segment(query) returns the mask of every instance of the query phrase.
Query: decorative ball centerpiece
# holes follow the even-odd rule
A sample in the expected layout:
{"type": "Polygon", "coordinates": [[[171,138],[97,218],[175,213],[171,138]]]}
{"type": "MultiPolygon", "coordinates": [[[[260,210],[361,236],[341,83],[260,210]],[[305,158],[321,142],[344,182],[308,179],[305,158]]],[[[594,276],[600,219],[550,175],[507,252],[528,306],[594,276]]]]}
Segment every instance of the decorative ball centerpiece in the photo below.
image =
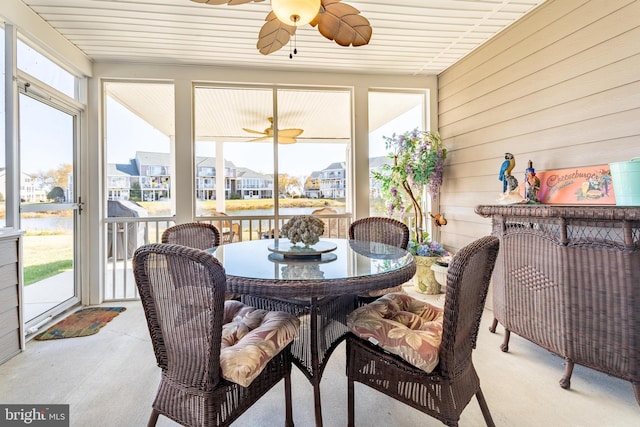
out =
{"type": "Polygon", "coordinates": [[[282,226],[281,235],[288,238],[292,244],[303,243],[306,248],[319,242],[319,238],[324,232],[324,223],[321,219],[314,216],[301,215],[292,217],[289,221],[282,226]]]}

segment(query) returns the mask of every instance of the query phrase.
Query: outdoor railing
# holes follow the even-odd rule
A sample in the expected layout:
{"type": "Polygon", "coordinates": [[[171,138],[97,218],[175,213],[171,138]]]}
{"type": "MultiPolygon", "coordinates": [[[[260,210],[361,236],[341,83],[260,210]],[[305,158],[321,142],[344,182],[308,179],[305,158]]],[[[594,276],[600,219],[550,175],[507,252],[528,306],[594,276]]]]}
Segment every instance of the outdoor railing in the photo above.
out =
{"type": "MultiPolygon", "coordinates": [[[[110,217],[105,219],[106,240],[107,244],[104,274],[104,301],[134,300],[139,299],[131,263],[133,254],[137,248],[145,244],[160,242],[162,234],[167,228],[175,224],[175,219],[171,217],[110,217]]],[[[266,216],[232,216],[215,216],[197,217],[195,221],[213,224],[220,230],[223,244],[240,241],[274,237],[275,219],[274,215],[266,216]]],[[[343,214],[315,214],[325,222],[325,232],[323,237],[330,238],[348,238],[348,232],[352,217],[350,213],[343,214]]],[[[280,215],[278,222],[278,229],[295,215],[280,215]]],[[[415,218],[408,216],[403,219],[412,228],[415,218]]]]}
{"type": "Polygon", "coordinates": [[[161,241],[161,236],[165,229],[176,223],[173,217],[110,217],[105,219],[105,228],[107,245],[103,283],[104,283],[104,300],[127,300],[139,298],[135,284],[131,262],[133,254],[138,247],[148,243],[156,243],[161,241]]]}
{"type": "MultiPolygon", "coordinates": [[[[175,219],[171,217],[110,217],[105,219],[106,240],[107,244],[104,274],[104,301],[134,300],[139,299],[136,287],[131,263],[133,254],[137,248],[145,244],[160,242],[162,234],[167,228],[175,224],[175,219]]],[[[233,242],[266,238],[272,238],[276,223],[274,215],[268,216],[215,216],[197,217],[195,221],[213,224],[220,230],[223,244],[233,242]]],[[[344,214],[331,214],[315,215],[325,221],[325,232],[323,236],[327,238],[347,238],[351,219],[351,213],[344,214]]],[[[278,222],[278,230],[287,221],[296,215],[280,215],[278,222]]]]}

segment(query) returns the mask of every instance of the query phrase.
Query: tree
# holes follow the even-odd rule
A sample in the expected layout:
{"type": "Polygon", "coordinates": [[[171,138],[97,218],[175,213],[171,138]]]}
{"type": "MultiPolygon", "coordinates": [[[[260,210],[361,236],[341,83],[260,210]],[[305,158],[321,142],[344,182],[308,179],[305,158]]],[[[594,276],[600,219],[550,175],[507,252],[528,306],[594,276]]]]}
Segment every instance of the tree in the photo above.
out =
{"type": "Polygon", "coordinates": [[[71,175],[73,171],[73,166],[70,164],[60,164],[58,168],[51,170],[46,174],[53,180],[52,184],[59,187],[63,188],[67,188],[68,185],[69,175],[71,175]]]}
{"type": "Polygon", "coordinates": [[[60,164],[58,169],[51,169],[47,171],[39,170],[33,177],[35,188],[45,191],[50,191],[55,187],[59,187],[63,189],[67,188],[69,185],[69,175],[72,174],[72,164],[60,164]]]}
{"type": "Polygon", "coordinates": [[[47,195],[48,199],[53,200],[57,202],[64,202],[65,200],[65,194],[64,190],[60,187],[56,185],[47,195]]]}
{"type": "Polygon", "coordinates": [[[142,199],[142,194],[140,184],[140,183],[136,181],[131,184],[131,185],[129,197],[131,201],[141,201],[142,199]]]}
{"type": "Polygon", "coordinates": [[[279,194],[284,194],[291,195],[292,190],[301,188],[301,184],[298,178],[291,176],[287,174],[280,174],[278,178],[278,190],[279,194]]]}
{"type": "Polygon", "coordinates": [[[317,177],[309,176],[306,180],[304,186],[305,189],[312,190],[319,190],[320,188],[320,181],[317,177]]]}

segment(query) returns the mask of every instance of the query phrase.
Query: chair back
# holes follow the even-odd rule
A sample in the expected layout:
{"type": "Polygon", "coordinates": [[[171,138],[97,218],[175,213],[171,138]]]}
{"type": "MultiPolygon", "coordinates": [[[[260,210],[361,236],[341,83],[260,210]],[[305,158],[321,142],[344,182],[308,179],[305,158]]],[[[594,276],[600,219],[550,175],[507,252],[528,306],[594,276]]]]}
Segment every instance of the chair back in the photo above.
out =
{"type": "MultiPolygon", "coordinates": [[[[215,219],[213,223],[219,227],[219,231],[222,231],[221,235],[221,239],[222,243],[231,243],[235,241],[240,238],[240,225],[238,222],[234,222],[230,220],[215,219]]],[[[213,211],[208,214],[213,217],[224,218],[229,218],[229,215],[224,212],[213,211]]]]}
{"type": "Polygon", "coordinates": [[[193,223],[187,223],[175,225],[166,229],[163,233],[161,239],[162,243],[176,244],[199,249],[206,249],[220,245],[220,235],[219,231],[214,225],[205,223],[191,222],[193,223]]]}
{"type": "Polygon", "coordinates": [[[354,221],[349,228],[349,239],[354,240],[369,241],[387,244],[406,249],[409,241],[409,230],[406,224],[392,218],[380,217],[368,217],[354,221]]]}
{"type": "MultiPolygon", "coordinates": [[[[342,224],[340,219],[323,217],[321,219],[324,224],[324,231],[321,237],[340,237],[340,231],[343,224],[342,224]]],[[[336,210],[330,207],[325,207],[316,209],[311,212],[312,215],[326,216],[327,215],[333,215],[338,214],[336,210]]]]}
{"type": "Polygon", "coordinates": [[[224,270],[220,263],[208,253],[201,250],[173,244],[150,244],[139,247],[133,257],[134,274],[145,314],[157,362],[166,377],[181,385],[199,390],[208,390],[220,381],[220,356],[226,282],[224,270]]]}
{"type": "Polygon", "coordinates": [[[499,250],[499,239],[494,236],[487,236],[479,239],[466,246],[456,253],[449,265],[447,277],[446,296],[444,308],[443,331],[442,341],[439,353],[441,374],[446,377],[453,377],[469,366],[471,361],[471,352],[475,348],[481,318],[492,273],[499,250]]]}

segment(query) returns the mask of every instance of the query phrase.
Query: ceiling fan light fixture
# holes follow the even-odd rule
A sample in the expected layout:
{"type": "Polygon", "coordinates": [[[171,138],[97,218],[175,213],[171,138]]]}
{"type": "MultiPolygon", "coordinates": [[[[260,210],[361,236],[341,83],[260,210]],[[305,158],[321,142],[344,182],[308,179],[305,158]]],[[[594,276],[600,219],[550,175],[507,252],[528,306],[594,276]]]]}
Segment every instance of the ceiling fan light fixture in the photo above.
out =
{"type": "Polygon", "coordinates": [[[277,18],[284,24],[297,27],[305,25],[312,21],[320,10],[321,0],[271,0],[271,7],[277,18]]]}

